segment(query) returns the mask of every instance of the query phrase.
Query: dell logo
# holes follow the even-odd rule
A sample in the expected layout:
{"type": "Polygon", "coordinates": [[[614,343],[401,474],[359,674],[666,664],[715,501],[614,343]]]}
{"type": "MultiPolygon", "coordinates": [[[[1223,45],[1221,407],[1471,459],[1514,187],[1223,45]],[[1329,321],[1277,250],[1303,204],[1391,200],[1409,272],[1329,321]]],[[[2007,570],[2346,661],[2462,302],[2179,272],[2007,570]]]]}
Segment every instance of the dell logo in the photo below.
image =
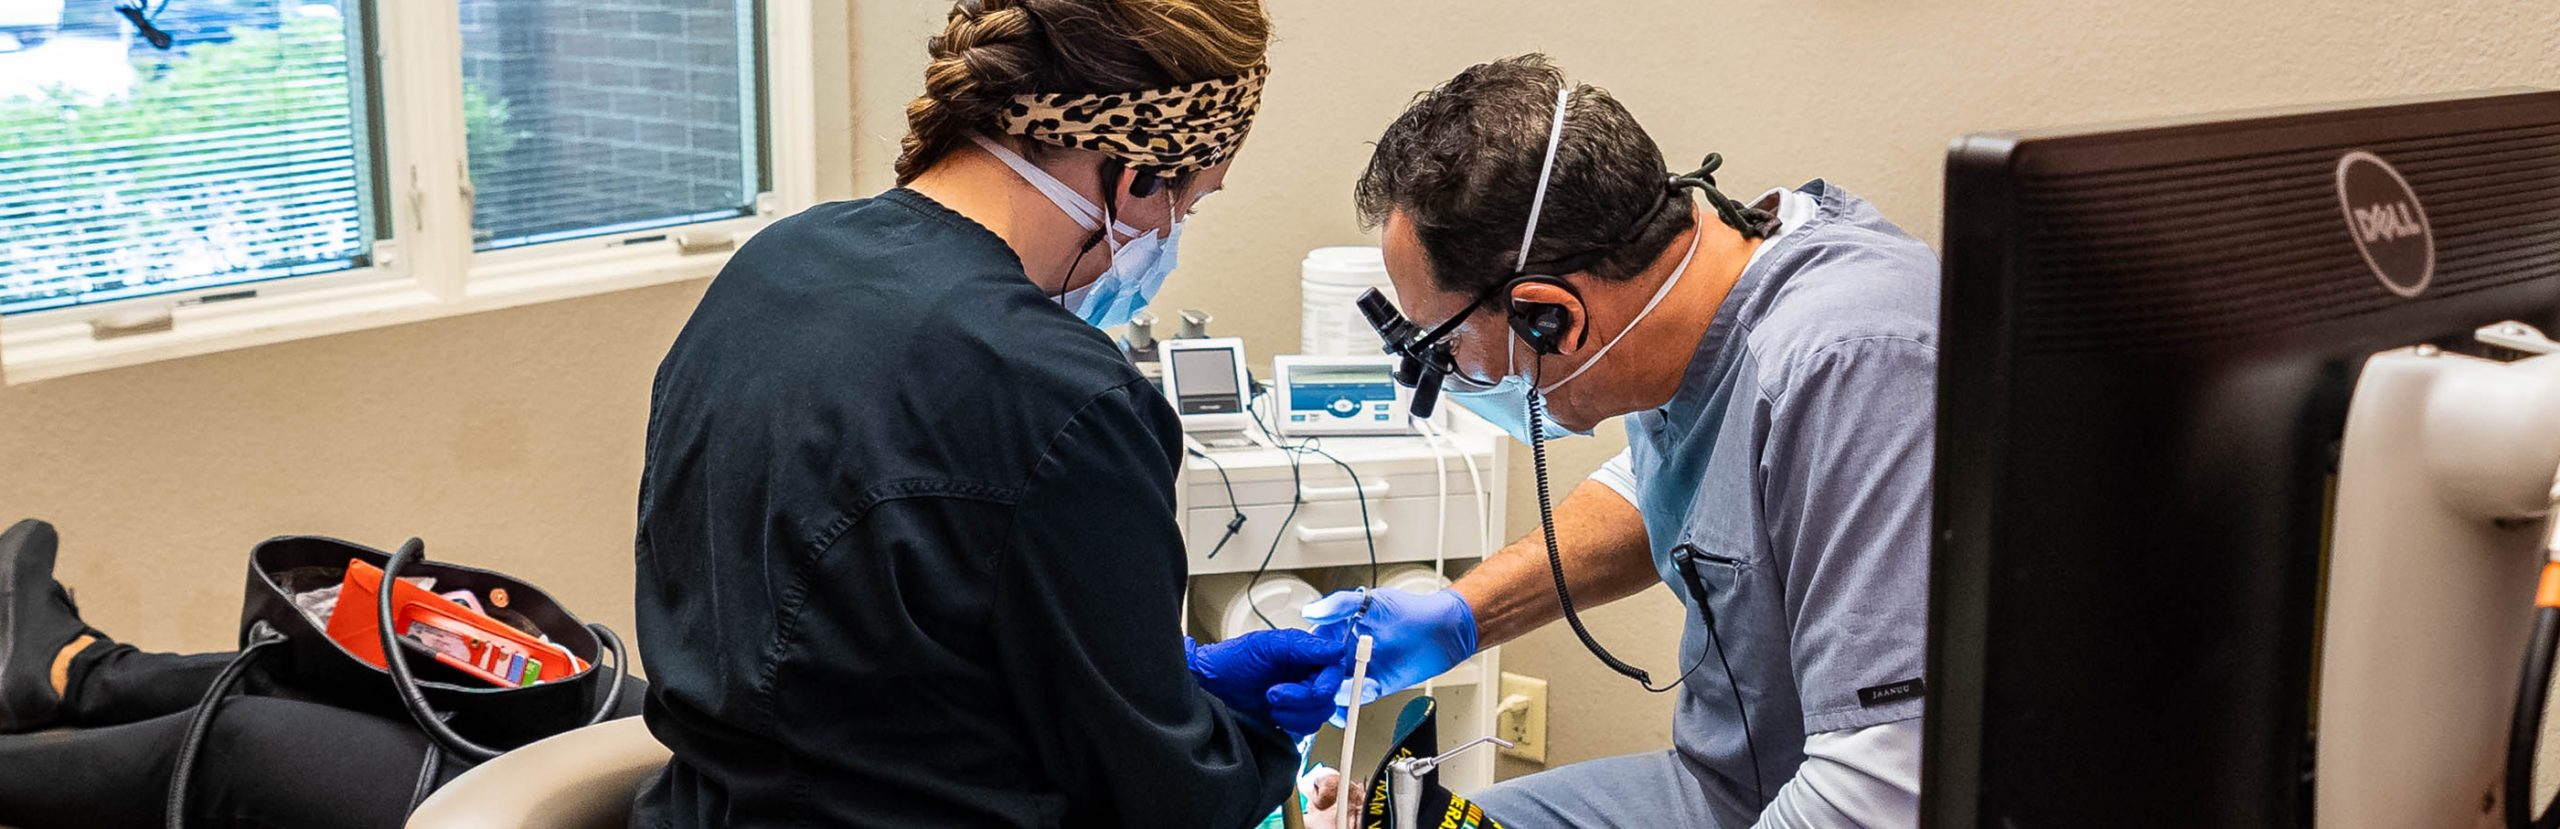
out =
{"type": "Polygon", "coordinates": [[[2423,235],[2425,231],[2414,218],[2413,202],[2398,201],[2361,208],[2351,208],[2362,243],[2403,239],[2423,235]]]}
{"type": "Polygon", "coordinates": [[[2346,153],[2339,159],[2335,172],[2338,197],[2350,234],[2364,261],[2384,287],[2400,297],[2415,297],[2427,289],[2435,266],[2435,250],[2431,226],[2415,192],[2397,170],[2372,153],[2359,150],[2346,153]]]}

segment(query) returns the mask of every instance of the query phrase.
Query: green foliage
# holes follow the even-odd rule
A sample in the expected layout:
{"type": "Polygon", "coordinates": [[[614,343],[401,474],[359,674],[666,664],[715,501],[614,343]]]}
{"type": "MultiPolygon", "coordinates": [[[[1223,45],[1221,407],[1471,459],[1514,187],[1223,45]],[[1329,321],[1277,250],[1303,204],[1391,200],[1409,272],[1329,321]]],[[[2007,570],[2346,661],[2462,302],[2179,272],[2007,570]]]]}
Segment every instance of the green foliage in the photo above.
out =
{"type": "MultiPolygon", "coordinates": [[[[201,45],[175,57],[136,59],[137,82],[127,95],[101,100],[82,100],[72,89],[56,86],[35,97],[0,101],[0,158],[40,150],[70,169],[128,161],[144,182],[186,158],[195,139],[287,125],[307,130],[344,130],[351,121],[347,47],[340,21],[291,17],[276,31],[246,31],[229,43],[201,45]]],[[[504,157],[522,136],[509,128],[509,106],[467,83],[462,91],[466,129],[474,156],[504,157]]]]}
{"type": "MultiPolygon", "coordinates": [[[[364,172],[349,162],[333,171],[329,158],[350,156],[364,136],[360,90],[351,90],[350,49],[340,20],[288,15],[275,30],[239,29],[231,42],[195,45],[174,56],[151,53],[133,59],[134,83],[124,94],[98,99],[61,86],[0,102],[0,204],[17,206],[0,215],[0,304],[145,282],[202,278],[268,265],[342,258],[362,250],[356,223],[364,210],[347,210],[342,224],[313,229],[270,193],[279,164],[308,181],[313,174],[342,179],[350,189],[364,172]],[[267,156],[266,168],[227,172],[218,157],[267,156]]],[[[474,163],[496,166],[522,136],[509,128],[508,105],[466,84],[462,101],[474,163]]]]}
{"type": "Polygon", "coordinates": [[[503,171],[514,157],[512,151],[524,135],[509,128],[510,109],[508,100],[490,98],[475,85],[466,81],[463,87],[463,108],[470,166],[475,178],[490,179],[503,171]]]}
{"type": "Polygon", "coordinates": [[[349,102],[343,29],[337,21],[296,17],[276,31],[246,31],[229,43],[200,45],[177,57],[136,60],[137,81],[126,95],[102,100],[82,100],[68,89],[56,88],[35,99],[0,103],[0,153],[47,147],[70,151],[65,162],[114,162],[130,159],[143,171],[184,157],[189,139],[278,125],[334,120],[343,131],[349,102]]]}

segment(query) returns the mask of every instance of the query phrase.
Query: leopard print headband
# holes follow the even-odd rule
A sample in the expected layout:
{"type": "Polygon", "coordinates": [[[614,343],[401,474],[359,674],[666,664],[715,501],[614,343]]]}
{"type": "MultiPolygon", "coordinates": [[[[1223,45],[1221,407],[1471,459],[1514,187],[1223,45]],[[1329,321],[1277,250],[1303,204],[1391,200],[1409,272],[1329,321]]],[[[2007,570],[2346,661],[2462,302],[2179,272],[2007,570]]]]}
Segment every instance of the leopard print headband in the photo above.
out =
{"type": "Polygon", "coordinates": [[[1237,76],[1156,89],[1110,93],[1044,93],[1015,96],[1002,111],[1001,128],[1006,133],[1064,148],[1097,151],[1137,167],[1167,174],[1197,171],[1223,162],[1239,148],[1258,109],[1267,67],[1258,65],[1237,76]]]}

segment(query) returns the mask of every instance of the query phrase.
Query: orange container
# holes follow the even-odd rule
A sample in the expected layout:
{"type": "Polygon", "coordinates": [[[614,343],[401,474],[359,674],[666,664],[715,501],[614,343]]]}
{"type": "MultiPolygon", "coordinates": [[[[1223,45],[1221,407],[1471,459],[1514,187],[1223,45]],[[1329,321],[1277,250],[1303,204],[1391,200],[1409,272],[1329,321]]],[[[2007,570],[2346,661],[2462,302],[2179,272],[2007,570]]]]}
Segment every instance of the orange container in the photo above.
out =
{"type": "MultiPolygon", "coordinates": [[[[398,581],[392,589],[394,628],[434,652],[436,660],[499,687],[521,687],[575,675],[586,669],[586,664],[566,651],[469,608],[454,603],[406,581],[398,581]]],[[[359,560],[350,559],[340,595],[327,626],[328,636],[360,659],[377,667],[386,667],[380,641],[377,611],[383,574],[379,568],[359,560]]]]}

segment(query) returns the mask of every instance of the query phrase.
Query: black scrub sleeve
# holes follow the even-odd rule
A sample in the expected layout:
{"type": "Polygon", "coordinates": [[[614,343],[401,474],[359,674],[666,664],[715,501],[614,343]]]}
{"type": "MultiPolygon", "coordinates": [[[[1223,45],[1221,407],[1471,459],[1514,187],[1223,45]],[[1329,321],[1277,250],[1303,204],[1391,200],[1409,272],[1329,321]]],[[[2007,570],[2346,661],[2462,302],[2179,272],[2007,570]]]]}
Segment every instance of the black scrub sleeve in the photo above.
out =
{"type": "Polygon", "coordinates": [[[1186,666],[1178,613],[1187,567],[1173,509],[1178,427],[1166,405],[1137,382],[1105,392],[1090,402],[1059,432],[1027,483],[1001,553],[993,626],[1000,660],[1034,751],[1072,803],[1067,825],[1239,828],[1253,826],[1284,798],[1295,774],[1295,747],[1279,730],[1245,723],[1202,689],[1186,666]]]}

